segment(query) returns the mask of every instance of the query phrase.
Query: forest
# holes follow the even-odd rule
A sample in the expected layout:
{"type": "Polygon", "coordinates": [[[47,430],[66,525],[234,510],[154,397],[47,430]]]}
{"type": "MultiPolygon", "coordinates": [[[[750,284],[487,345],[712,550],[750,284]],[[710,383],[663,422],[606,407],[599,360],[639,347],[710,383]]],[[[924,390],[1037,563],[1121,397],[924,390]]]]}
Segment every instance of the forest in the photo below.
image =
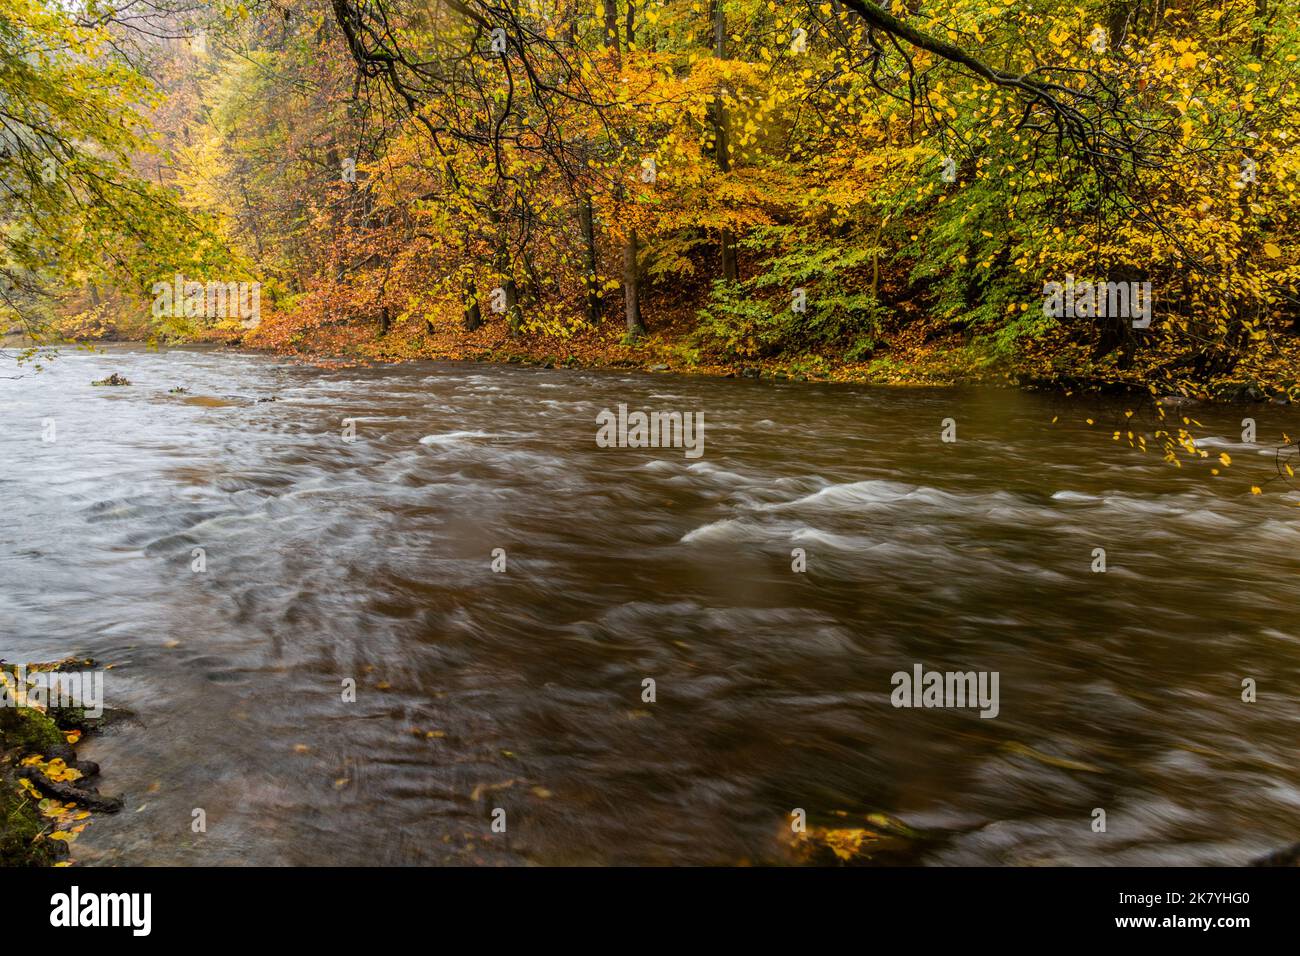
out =
{"type": "Polygon", "coordinates": [[[949,3],[737,0],[330,0],[86,0],[4,0],[0,8],[0,282],[6,343],[22,358],[51,343],[94,340],[213,341],[325,360],[472,359],[914,384],[982,381],[1204,397],[1289,400],[1298,394],[1297,208],[1300,20],[1279,0],[953,0],[949,3]]]}

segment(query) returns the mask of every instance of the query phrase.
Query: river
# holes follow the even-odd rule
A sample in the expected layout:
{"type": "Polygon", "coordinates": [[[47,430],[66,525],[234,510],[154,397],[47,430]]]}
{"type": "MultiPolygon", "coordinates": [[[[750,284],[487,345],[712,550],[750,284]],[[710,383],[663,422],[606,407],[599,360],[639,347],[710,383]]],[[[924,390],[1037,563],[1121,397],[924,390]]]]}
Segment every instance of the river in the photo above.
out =
{"type": "Polygon", "coordinates": [[[1295,615],[1300,565],[1300,496],[1274,481],[1274,440],[1300,433],[1300,414],[1275,404],[1195,410],[1211,459],[1177,469],[1110,438],[1123,406],[995,389],[911,389],[446,363],[321,370],[265,355],[110,346],[101,353],[66,351],[43,372],[1,379],[0,658],[27,662],[88,655],[106,666],[106,706],[130,713],[79,748],[104,768],[100,789],[127,797],[122,814],[96,816],[73,850],[87,864],[716,864],[793,862],[791,811],[852,828],[867,814],[887,814],[924,835],[893,861],[933,864],[1239,864],[1300,838],[1300,645],[1295,615]],[[704,413],[705,449],[597,447],[595,416],[616,406],[704,413]],[[998,673],[999,710],[892,707],[892,675],[914,669],[998,673]],[[1242,417],[1256,419],[1260,444],[1241,443],[1242,417]],[[91,387],[111,371],[127,376],[131,387],[91,387]],[[1234,462],[1216,479],[1209,470],[1225,450],[1234,462]],[[1256,681],[1257,700],[1242,701],[1244,678],[1256,681]]]}

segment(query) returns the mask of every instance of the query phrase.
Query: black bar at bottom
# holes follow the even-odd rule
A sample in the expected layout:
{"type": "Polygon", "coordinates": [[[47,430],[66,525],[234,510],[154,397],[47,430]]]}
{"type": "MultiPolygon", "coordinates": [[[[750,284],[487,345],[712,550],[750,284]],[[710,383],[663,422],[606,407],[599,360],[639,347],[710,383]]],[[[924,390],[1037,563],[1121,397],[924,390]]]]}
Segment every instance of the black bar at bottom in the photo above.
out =
{"type": "Polygon", "coordinates": [[[249,942],[397,944],[412,936],[435,945],[498,945],[506,938],[545,940],[592,938],[673,946],[685,938],[664,933],[689,932],[691,943],[712,936],[732,947],[747,938],[765,947],[786,941],[805,949],[811,940],[845,934],[868,945],[903,934],[921,944],[951,939],[978,945],[1007,942],[1129,937],[1139,940],[1198,938],[1228,944],[1251,937],[1291,938],[1300,873],[1287,868],[1195,869],[370,869],[129,869],[67,868],[0,871],[0,905],[15,940],[112,938],[128,945],[238,939],[249,942]],[[149,935],[143,936],[144,897],[103,899],[102,894],[147,894],[149,935]],[[88,927],[71,922],[107,921],[117,914],[120,925],[88,927]]]}

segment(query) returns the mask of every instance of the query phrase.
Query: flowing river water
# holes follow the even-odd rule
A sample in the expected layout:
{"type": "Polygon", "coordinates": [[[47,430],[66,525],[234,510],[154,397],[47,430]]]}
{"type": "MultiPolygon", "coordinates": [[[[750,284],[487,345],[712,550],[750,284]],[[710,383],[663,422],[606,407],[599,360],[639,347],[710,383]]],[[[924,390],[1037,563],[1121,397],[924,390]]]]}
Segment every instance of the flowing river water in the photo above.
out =
{"type": "Polygon", "coordinates": [[[44,372],[0,379],[0,656],[12,662],[93,656],[106,671],[106,706],[128,712],[79,748],[103,767],[100,790],[126,795],[122,814],[96,816],[73,850],[79,862],[106,864],[715,864],[792,862],[791,810],[846,828],[883,813],[922,834],[896,860],[929,864],[1240,864],[1300,838],[1300,631],[1295,614],[1300,566],[1300,496],[1274,481],[1273,441],[1300,433],[1300,414],[1275,405],[1195,410],[1212,459],[1176,469],[1111,438],[1124,407],[991,389],[903,389],[438,363],[323,370],[260,355],[110,346],[101,354],[67,351],[44,372]],[[597,447],[596,413],[619,406],[705,413],[705,452],[597,447]],[[923,669],[999,673],[998,716],[967,708],[894,708],[891,674],[923,669]],[[1242,417],[1256,418],[1260,444],[1241,443],[1242,417]],[[131,387],[90,387],[115,370],[131,387]],[[1234,461],[1217,479],[1209,471],[1224,450],[1234,461]],[[956,442],[941,441],[943,419],[954,419],[956,442]],[[806,572],[792,571],[792,549],[804,549],[806,572]],[[490,829],[495,809],[505,809],[506,833],[490,829]],[[1257,700],[1242,701],[1244,678],[1257,682],[1257,700]]]}

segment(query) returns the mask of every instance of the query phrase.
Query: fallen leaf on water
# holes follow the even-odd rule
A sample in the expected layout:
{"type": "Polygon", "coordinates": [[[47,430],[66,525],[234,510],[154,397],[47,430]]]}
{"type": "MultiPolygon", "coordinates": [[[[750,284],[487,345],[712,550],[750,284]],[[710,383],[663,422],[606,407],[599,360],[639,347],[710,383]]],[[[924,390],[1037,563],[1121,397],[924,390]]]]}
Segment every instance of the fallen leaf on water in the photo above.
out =
{"type": "Polygon", "coordinates": [[[470,799],[477,802],[484,793],[507,789],[515,785],[517,781],[512,778],[502,783],[494,784],[480,784],[475,787],[471,793],[470,799]]]}
{"type": "Polygon", "coordinates": [[[838,829],[822,831],[822,841],[830,848],[837,858],[847,861],[860,854],[864,841],[874,841],[879,835],[873,831],[855,828],[853,829],[838,829]]]}

